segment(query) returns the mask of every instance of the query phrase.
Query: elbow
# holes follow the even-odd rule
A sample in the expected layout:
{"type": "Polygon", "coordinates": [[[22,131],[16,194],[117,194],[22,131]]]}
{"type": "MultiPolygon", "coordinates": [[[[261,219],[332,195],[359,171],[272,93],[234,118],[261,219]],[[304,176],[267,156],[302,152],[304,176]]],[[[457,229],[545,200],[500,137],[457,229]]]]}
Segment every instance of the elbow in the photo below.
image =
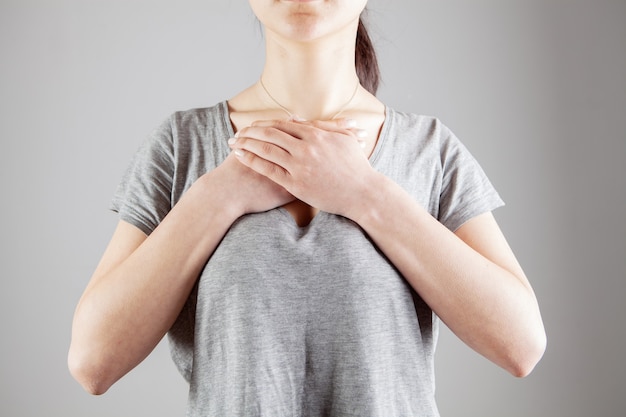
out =
{"type": "Polygon", "coordinates": [[[107,376],[105,368],[100,361],[87,355],[82,352],[77,352],[77,349],[71,347],[68,356],[68,365],[69,371],[72,376],[83,388],[87,392],[92,395],[102,395],[109,389],[112,384],[107,376]]]}
{"type": "Polygon", "coordinates": [[[529,376],[544,354],[547,344],[547,340],[545,332],[542,330],[538,334],[533,337],[532,340],[527,341],[523,349],[518,350],[515,355],[512,355],[506,368],[509,373],[518,378],[523,378],[529,376]]]}

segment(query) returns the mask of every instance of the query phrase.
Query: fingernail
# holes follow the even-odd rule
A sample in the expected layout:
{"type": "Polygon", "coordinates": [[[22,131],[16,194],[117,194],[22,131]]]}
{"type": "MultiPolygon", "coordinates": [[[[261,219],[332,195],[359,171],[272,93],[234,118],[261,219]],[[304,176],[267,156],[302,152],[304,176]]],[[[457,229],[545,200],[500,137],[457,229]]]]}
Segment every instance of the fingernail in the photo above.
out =
{"type": "Polygon", "coordinates": [[[236,149],[233,151],[236,156],[238,157],[242,157],[244,154],[242,150],[240,149],[236,149]]]}
{"type": "Polygon", "coordinates": [[[346,127],[351,128],[352,128],[356,127],[357,123],[356,120],[352,119],[345,119],[345,121],[346,127]]]}
{"type": "Polygon", "coordinates": [[[364,138],[368,136],[367,131],[362,129],[359,129],[355,131],[356,136],[360,138],[364,138]]]}
{"type": "Polygon", "coordinates": [[[305,119],[300,117],[300,116],[293,114],[291,118],[293,122],[294,121],[299,122],[303,122],[307,120],[305,119]]]}
{"type": "Polygon", "coordinates": [[[359,144],[361,148],[365,148],[366,146],[366,142],[364,141],[358,141],[359,144]]]}
{"type": "Polygon", "coordinates": [[[237,138],[235,137],[228,139],[228,144],[231,145],[235,144],[237,140],[237,138]]]}
{"type": "Polygon", "coordinates": [[[234,138],[239,138],[239,136],[240,132],[238,131],[234,134],[234,138]]]}

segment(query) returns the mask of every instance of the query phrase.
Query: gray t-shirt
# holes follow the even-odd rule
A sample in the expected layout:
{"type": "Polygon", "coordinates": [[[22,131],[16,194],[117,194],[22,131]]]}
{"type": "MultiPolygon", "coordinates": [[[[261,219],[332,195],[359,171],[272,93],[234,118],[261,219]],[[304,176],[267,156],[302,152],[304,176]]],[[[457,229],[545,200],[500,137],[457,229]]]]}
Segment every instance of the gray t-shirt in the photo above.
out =
{"type": "MultiPolygon", "coordinates": [[[[190,385],[187,416],[360,416],[437,416],[433,362],[439,319],[357,224],[343,217],[321,211],[306,227],[298,227],[286,209],[279,208],[265,212],[242,216],[232,226],[207,263],[177,321],[168,334],[173,360],[190,385]]],[[[387,107],[385,122],[370,161],[373,167],[396,182],[452,232],[472,217],[503,205],[500,198],[473,157],[446,126],[434,118],[402,113],[387,107]]],[[[219,165],[230,152],[226,141],[234,134],[225,101],[213,107],[177,112],[162,124],[142,146],[131,164],[112,202],[121,219],[149,234],[198,177],[219,165]]]]}

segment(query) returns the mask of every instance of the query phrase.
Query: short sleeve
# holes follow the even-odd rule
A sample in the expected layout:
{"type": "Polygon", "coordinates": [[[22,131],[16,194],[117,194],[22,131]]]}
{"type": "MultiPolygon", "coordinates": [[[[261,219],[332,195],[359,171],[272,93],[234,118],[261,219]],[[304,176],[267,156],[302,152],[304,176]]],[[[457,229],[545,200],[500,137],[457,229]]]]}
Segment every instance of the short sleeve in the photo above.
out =
{"type": "Polygon", "coordinates": [[[467,149],[449,129],[444,128],[441,141],[442,185],[440,197],[438,220],[450,230],[455,231],[466,222],[476,216],[493,210],[505,204],[479,164],[467,149]]]}
{"type": "Polygon", "coordinates": [[[172,208],[172,193],[174,166],[174,154],[171,123],[169,119],[159,126],[144,142],[137,151],[120,182],[112,200],[110,208],[119,214],[120,219],[134,225],[149,235],[163,219],[172,208]]]}

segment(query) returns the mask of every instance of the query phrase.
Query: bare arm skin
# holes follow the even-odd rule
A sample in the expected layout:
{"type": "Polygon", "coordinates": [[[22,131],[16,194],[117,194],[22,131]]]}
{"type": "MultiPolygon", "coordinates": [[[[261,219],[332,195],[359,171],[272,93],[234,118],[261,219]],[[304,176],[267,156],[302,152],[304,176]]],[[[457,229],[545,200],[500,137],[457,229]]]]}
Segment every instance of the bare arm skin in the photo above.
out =
{"type": "Polygon", "coordinates": [[[537,303],[532,288],[515,258],[491,213],[476,216],[452,233],[416,203],[398,186],[385,177],[370,178],[371,183],[378,184],[378,193],[363,191],[362,210],[358,210],[352,215],[428,304],[459,338],[475,350],[519,378],[528,375],[542,356],[545,348],[545,335],[537,303]]]}
{"type": "Polygon", "coordinates": [[[262,123],[242,131],[247,133],[233,145],[239,155],[232,154],[222,165],[197,181],[149,237],[130,224],[120,222],[105,253],[79,303],[74,318],[68,363],[72,373],[88,392],[99,395],[138,364],[152,351],[174,322],[202,268],[232,223],[242,214],[267,210],[291,202],[295,196],[315,207],[350,218],[360,224],[430,306],[459,337],[476,350],[518,377],[528,374],[542,355],[545,345],[545,336],[536,300],[529,284],[490,213],[471,219],[454,234],[434,219],[397,185],[371,168],[354,133],[339,121],[317,126],[290,122],[262,123]]]}
{"type": "Polygon", "coordinates": [[[232,145],[242,163],[278,183],[299,199],[319,209],[348,217],[361,226],[419,294],[456,335],[478,352],[516,376],[525,376],[532,370],[543,354],[546,338],[536,298],[530,285],[492,215],[487,213],[470,220],[453,233],[435,219],[398,185],[372,168],[353,135],[336,128],[335,122],[294,123],[269,121],[258,123],[240,132],[240,139],[232,145]]]}
{"type": "Polygon", "coordinates": [[[189,190],[149,237],[134,226],[122,221],[118,226],[76,309],[72,329],[72,338],[68,359],[70,371],[86,390],[93,394],[102,394],[115,382],[142,361],[155,347],[175,321],[205,263],[233,222],[244,213],[267,210],[289,202],[294,198],[280,187],[238,163],[234,157],[229,157],[221,166],[200,178],[189,190]]]}

